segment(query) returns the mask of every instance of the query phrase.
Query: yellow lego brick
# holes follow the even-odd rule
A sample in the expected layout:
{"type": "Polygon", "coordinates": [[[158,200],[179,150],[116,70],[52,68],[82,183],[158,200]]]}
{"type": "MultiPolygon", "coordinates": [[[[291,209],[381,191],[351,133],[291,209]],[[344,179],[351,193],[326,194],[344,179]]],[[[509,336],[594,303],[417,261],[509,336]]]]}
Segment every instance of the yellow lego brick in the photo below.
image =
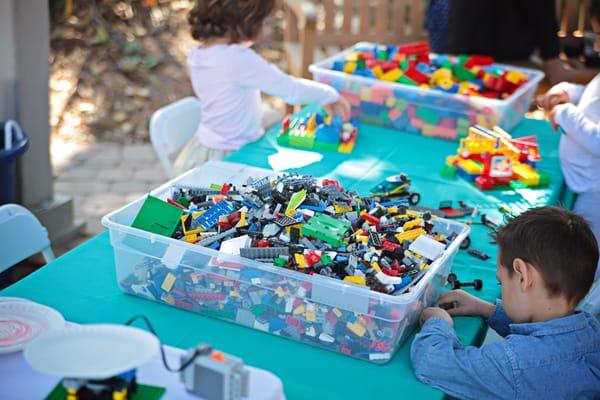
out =
{"type": "Polygon", "coordinates": [[[419,87],[423,89],[431,89],[431,85],[424,83],[422,84],[420,84],[419,87]]]}
{"type": "Polygon", "coordinates": [[[240,297],[240,295],[239,291],[235,290],[231,290],[233,291],[230,291],[229,296],[234,298],[239,297],[240,297]]]}
{"type": "Polygon", "coordinates": [[[403,74],[402,69],[401,71],[399,68],[395,68],[381,75],[380,79],[385,81],[392,82],[396,82],[403,74]]]}
{"type": "Polygon", "coordinates": [[[364,326],[357,322],[353,323],[347,322],[346,327],[356,335],[360,337],[363,337],[366,332],[366,328],[364,326]]]}
{"type": "Polygon", "coordinates": [[[342,314],[340,310],[336,308],[333,308],[332,311],[337,318],[341,317],[342,314]]]}
{"type": "Polygon", "coordinates": [[[361,276],[346,276],[343,280],[346,282],[352,283],[364,286],[366,285],[366,282],[365,277],[361,276]]]}
{"type": "Polygon", "coordinates": [[[306,311],[306,308],[304,304],[300,304],[300,305],[296,307],[293,311],[294,316],[295,315],[302,314],[306,311]]]}
{"type": "Polygon", "coordinates": [[[358,236],[357,235],[356,240],[363,243],[368,243],[369,241],[369,237],[367,236],[358,236]]]}
{"type": "Polygon", "coordinates": [[[296,225],[291,225],[286,227],[285,229],[286,233],[287,234],[289,235],[292,228],[296,228],[300,230],[301,230],[302,226],[302,224],[294,224],[296,225]]]}
{"type": "Polygon", "coordinates": [[[531,166],[527,164],[518,163],[513,166],[513,172],[517,180],[528,186],[535,186],[539,185],[540,176],[531,166]]]}
{"type": "Polygon", "coordinates": [[[419,218],[412,220],[405,223],[402,227],[405,231],[412,229],[415,227],[420,226],[424,223],[423,219],[419,218]]]}
{"type": "Polygon", "coordinates": [[[334,205],[334,212],[337,214],[339,214],[353,211],[353,207],[348,205],[334,205]]]}
{"type": "Polygon", "coordinates": [[[419,265],[419,269],[422,270],[427,269],[429,265],[426,263],[422,263],[419,265]]]}
{"type": "Polygon", "coordinates": [[[196,219],[205,213],[205,210],[201,211],[200,211],[192,213],[192,218],[195,219],[196,219]]]}
{"type": "Polygon", "coordinates": [[[285,295],[285,292],[282,287],[277,287],[276,291],[275,289],[275,294],[279,297],[281,298],[282,297],[285,295]]]}
{"type": "Polygon", "coordinates": [[[520,71],[512,70],[507,72],[505,77],[507,81],[512,82],[510,83],[516,84],[525,79],[527,79],[527,75],[520,71]]]}
{"type": "Polygon", "coordinates": [[[468,159],[464,159],[458,162],[458,166],[464,170],[468,173],[472,175],[478,175],[482,173],[483,169],[482,165],[479,164],[472,160],[468,159]]]}
{"type": "Polygon", "coordinates": [[[316,318],[315,317],[315,312],[313,311],[307,311],[305,317],[307,321],[311,322],[315,322],[316,318]]]}
{"type": "Polygon", "coordinates": [[[185,237],[185,241],[189,243],[195,243],[198,239],[198,235],[195,233],[191,233],[193,234],[186,234],[185,237]]]}
{"type": "Polygon", "coordinates": [[[390,108],[395,106],[397,101],[395,97],[391,96],[389,96],[386,100],[386,106],[390,108]]]}
{"type": "Polygon", "coordinates": [[[161,289],[167,292],[169,292],[172,288],[176,279],[175,275],[169,272],[166,276],[161,285],[161,289]]]}
{"type": "Polygon", "coordinates": [[[295,255],[294,253],[294,259],[299,268],[306,268],[306,261],[304,255],[296,253],[295,255]]]}
{"type": "Polygon", "coordinates": [[[357,66],[356,62],[348,62],[344,65],[343,70],[346,73],[352,74],[355,71],[357,66]]]}
{"type": "Polygon", "coordinates": [[[349,142],[347,143],[341,143],[338,147],[338,152],[347,154],[351,153],[355,145],[355,143],[353,142],[349,142]]]}
{"type": "Polygon", "coordinates": [[[243,227],[247,226],[246,214],[245,212],[241,212],[240,217],[240,219],[237,225],[237,227],[243,227]]]}
{"type": "Polygon", "coordinates": [[[174,305],[175,302],[174,298],[170,295],[168,294],[164,294],[166,295],[161,296],[161,300],[169,304],[174,305]]]}
{"type": "Polygon", "coordinates": [[[422,130],[422,134],[425,136],[433,136],[436,128],[436,126],[428,124],[424,124],[422,130]]]}
{"type": "Polygon", "coordinates": [[[405,232],[399,233],[395,235],[396,238],[400,244],[404,242],[406,240],[413,240],[420,236],[421,235],[426,234],[425,230],[422,228],[417,228],[419,229],[415,229],[405,232]]]}
{"type": "Polygon", "coordinates": [[[381,66],[377,65],[371,70],[375,76],[375,77],[379,79],[384,73],[383,68],[382,70],[381,66]]]}
{"type": "Polygon", "coordinates": [[[446,165],[452,166],[453,165],[458,162],[461,158],[458,156],[448,156],[446,159],[446,165]]]}
{"type": "Polygon", "coordinates": [[[316,125],[316,114],[312,114],[309,119],[307,123],[307,131],[312,132],[314,132],[316,125]]]}
{"type": "Polygon", "coordinates": [[[380,267],[378,263],[376,262],[374,262],[370,265],[378,272],[382,272],[380,267]]]}

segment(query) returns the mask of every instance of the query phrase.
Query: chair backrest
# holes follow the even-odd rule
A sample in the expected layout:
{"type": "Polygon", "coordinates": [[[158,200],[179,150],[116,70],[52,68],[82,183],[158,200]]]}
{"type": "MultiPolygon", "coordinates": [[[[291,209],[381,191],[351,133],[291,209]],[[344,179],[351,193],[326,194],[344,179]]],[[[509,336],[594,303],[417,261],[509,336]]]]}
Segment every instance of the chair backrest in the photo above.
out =
{"type": "Polygon", "coordinates": [[[20,205],[12,204],[0,206],[0,273],[19,262],[41,251],[47,263],[55,258],[54,257],[47,231],[30,211],[20,205]]]}
{"type": "Polygon", "coordinates": [[[173,163],[174,159],[179,153],[185,144],[189,142],[195,133],[200,122],[201,116],[200,101],[194,97],[186,97],[170,104],[154,112],[151,118],[149,130],[151,141],[159,159],[165,171],[169,177],[173,177],[173,163]]]}

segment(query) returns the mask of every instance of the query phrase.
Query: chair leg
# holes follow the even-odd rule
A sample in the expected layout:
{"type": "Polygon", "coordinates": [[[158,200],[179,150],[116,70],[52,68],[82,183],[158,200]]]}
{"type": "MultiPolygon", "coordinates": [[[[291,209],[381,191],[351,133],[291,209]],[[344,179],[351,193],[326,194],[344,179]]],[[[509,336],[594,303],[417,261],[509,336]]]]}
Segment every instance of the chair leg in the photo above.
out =
{"type": "Polygon", "coordinates": [[[46,262],[47,264],[55,259],[55,256],[51,247],[49,246],[44,249],[41,252],[46,262]]]}
{"type": "Polygon", "coordinates": [[[306,22],[300,33],[300,43],[301,53],[300,55],[301,59],[300,66],[301,70],[300,71],[302,77],[306,78],[310,78],[310,74],[308,70],[308,66],[313,63],[313,57],[315,49],[315,41],[316,27],[315,22],[311,20],[306,22]]]}

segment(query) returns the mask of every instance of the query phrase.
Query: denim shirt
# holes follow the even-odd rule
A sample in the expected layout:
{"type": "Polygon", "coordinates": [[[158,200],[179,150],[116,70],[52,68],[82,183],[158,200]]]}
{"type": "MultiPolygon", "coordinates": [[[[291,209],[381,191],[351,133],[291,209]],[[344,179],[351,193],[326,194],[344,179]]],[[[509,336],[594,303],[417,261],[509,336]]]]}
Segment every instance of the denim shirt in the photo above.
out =
{"type": "Polygon", "coordinates": [[[468,399],[487,399],[491,398],[514,399],[600,399],[600,323],[587,313],[578,312],[572,315],[543,322],[515,324],[506,315],[502,302],[498,299],[495,312],[488,321],[489,326],[506,339],[479,347],[461,345],[452,327],[443,319],[434,317],[427,320],[413,342],[411,348],[411,358],[416,377],[425,384],[439,389],[452,396],[468,399]]]}

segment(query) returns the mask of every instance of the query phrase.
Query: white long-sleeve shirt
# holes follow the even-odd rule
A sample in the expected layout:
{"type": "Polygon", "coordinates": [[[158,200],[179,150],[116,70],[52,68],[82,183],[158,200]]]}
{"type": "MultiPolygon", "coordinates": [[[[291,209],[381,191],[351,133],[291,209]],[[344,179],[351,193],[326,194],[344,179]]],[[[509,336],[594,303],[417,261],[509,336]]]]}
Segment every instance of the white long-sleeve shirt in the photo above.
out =
{"type": "Polygon", "coordinates": [[[296,78],[286,74],[274,65],[270,64],[251,49],[241,44],[219,44],[208,47],[199,47],[192,50],[187,59],[193,89],[201,104],[201,121],[196,132],[200,142],[205,147],[223,150],[236,150],[248,143],[255,141],[263,135],[264,131],[261,125],[262,114],[260,92],[279,97],[290,104],[300,104],[317,103],[323,105],[337,101],[339,95],[336,90],[327,85],[304,79],[296,78]]]}
{"type": "Polygon", "coordinates": [[[587,86],[571,84],[564,82],[554,86],[568,93],[570,103],[559,105],[555,115],[555,120],[561,127],[565,133],[561,138],[559,152],[562,171],[569,189],[577,193],[600,193],[600,73],[587,86]]]}

